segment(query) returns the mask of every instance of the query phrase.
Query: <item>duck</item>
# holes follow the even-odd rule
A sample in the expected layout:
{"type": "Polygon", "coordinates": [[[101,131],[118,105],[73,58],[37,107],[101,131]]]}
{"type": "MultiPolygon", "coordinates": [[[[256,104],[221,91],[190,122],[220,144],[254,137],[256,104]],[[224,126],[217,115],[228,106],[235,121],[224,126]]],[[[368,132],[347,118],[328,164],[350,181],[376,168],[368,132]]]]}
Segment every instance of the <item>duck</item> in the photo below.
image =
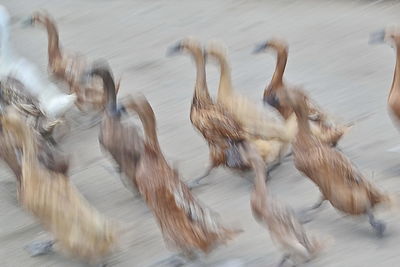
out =
{"type": "Polygon", "coordinates": [[[396,52],[396,63],[393,78],[392,84],[390,88],[388,97],[387,102],[388,107],[391,117],[396,125],[397,127],[400,120],[400,79],[399,81],[400,73],[400,34],[398,30],[394,29],[387,28],[387,29],[377,31],[371,34],[369,43],[372,44],[382,43],[386,42],[391,44],[395,48],[396,52]]]}
{"type": "Polygon", "coordinates": [[[264,163],[262,158],[255,147],[250,144],[243,144],[240,148],[240,152],[243,158],[251,166],[255,173],[255,180],[254,187],[251,194],[251,199],[250,203],[253,216],[259,224],[267,228],[273,241],[283,253],[283,257],[277,266],[282,266],[289,260],[296,264],[307,262],[317,257],[320,252],[327,246],[327,242],[332,240],[327,238],[323,239],[312,234],[308,233],[291,208],[275,198],[267,187],[265,181],[264,163]]]}
{"type": "Polygon", "coordinates": [[[206,50],[206,57],[215,59],[218,63],[220,67],[220,78],[217,97],[217,103],[223,106],[233,114],[242,124],[250,135],[269,140],[274,139],[289,142],[293,137],[294,133],[288,133],[287,129],[280,115],[273,111],[267,112],[245,96],[235,91],[232,82],[230,66],[227,57],[226,49],[223,43],[215,40],[208,43],[206,50]]]}
{"type": "MultiPolygon", "coordinates": [[[[299,86],[294,87],[289,85],[284,81],[283,77],[288,57],[288,45],[286,41],[278,38],[273,38],[257,45],[253,53],[260,53],[268,50],[272,50],[277,53],[277,58],[275,70],[271,80],[264,90],[263,101],[266,104],[276,109],[283,117],[286,120],[293,115],[293,111],[291,107],[283,104],[281,100],[284,91],[292,90],[293,88],[300,89],[299,86]]],[[[351,123],[347,125],[342,125],[338,123],[329,115],[319,107],[315,101],[310,98],[306,99],[308,108],[310,124],[313,134],[323,141],[335,147],[346,132],[347,133],[353,124],[351,123]]]]}
{"type": "Polygon", "coordinates": [[[136,186],[136,167],[138,164],[144,148],[144,143],[143,139],[139,134],[137,130],[134,126],[126,124],[122,122],[122,115],[125,113],[123,104],[118,106],[114,79],[111,69],[107,63],[103,61],[99,61],[94,63],[91,69],[86,75],[93,77],[97,77],[101,78],[103,82],[104,94],[106,97],[106,105],[100,125],[99,142],[102,150],[110,156],[116,164],[116,170],[119,175],[124,186],[138,197],[136,186]]]}
{"type": "Polygon", "coordinates": [[[296,117],[293,115],[285,122],[280,115],[271,110],[268,111],[261,108],[244,96],[234,91],[232,84],[231,73],[226,54],[226,49],[221,42],[211,41],[206,49],[206,54],[207,58],[214,58],[220,66],[220,80],[218,90],[217,103],[225,107],[243,126],[248,136],[249,140],[255,144],[265,163],[269,167],[268,172],[270,172],[279,165],[288,154],[290,147],[291,139],[292,141],[297,131],[296,122],[296,117]]]}
{"type": "Polygon", "coordinates": [[[51,171],[41,165],[37,157],[38,149],[32,130],[16,113],[1,114],[0,121],[2,130],[15,137],[18,146],[22,147],[21,165],[22,169],[21,182],[18,198],[24,209],[35,217],[45,229],[53,235],[54,239],[48,241],[29,244],[26,248],[33,256],[45,254],[53,250],[55,243],[59,246],[63,252],[89,263],[103,263],[107,256],[111,254],[117,243],[117,227],[115,222],[107,218],[90,205],[64,174],[51,171]]]}
{"type": "MultiPolygon", "coordinates": [[[[126,110],[136,112],[140,119],[143,125],[145,139],[144,144],[144,150],[139,163],[136,169],[136,179],[139,192],[143,197],[147,205],[153,213],[161,230],[165,242],[168,247],[179,251],[184,258],[191,261],[199,260],[199,253],[208,254],[218,246],[226,243],[238,235],[243,230],[230,229],[223,226],[217,219],[214,213],[205,207],[192,193],[189,188],[180,178],[178,171],[170,167],[161,150],[157,136],[156,123],[154,112],[150,104],[142,94],[138,94],[125,104],[126,110]]],[[[161,264],[158,266],[166,266],[161,264]]]]}
{"type": "Polygon", "coordinates": [[[204,52],[200,43],[195,37],[185,37],[169,48],[167,54],[170,56],[185,53],[189,53],[193,58],[195,62],[197,74],[196,75],[195,87],[190,110],[190,120],[195,129],[201,134],[206,141],[209,147],[209,155],[210,163],[203,174],[189,183],[190,188],[194,188],[201,185],[200,181],[208,176],[215,167],[223,166],[235,170],[245,171],[250,169],[250,166],[245,164],[241,158],[238,148],[240,143],[249,141],[242,124],[227,110],[222,106],[214,102],[209,94],[206,79],[204,52]]]}
{"type": "Polygon", "coordinates": [[[76,94],[66,94],[60,91],[56,86],[46,79],[34,64],[26,59],[20,56],[13,50],[11,41],[10,40],[10,16],[8,11],[4,6],[0,6],[0,79],[7,77],[11,77],[17,80],[24,85],[27,91],[38,99],[41,111],[49,118],[54,119],[63,116],[73,106],[76,99],[76,94]]]}
{"type": "MultiPolygon", "coordinates": [[[[91,80],[84,79],[84,75],[88,70],[88,64],[86,60],[82,55],[64,52],[60,47],[58,30],[55,22],[51,15],[45,11],[36,11],[28,18],[24,20],[23,25],[26,26],[32,26],[39,25],[44,26],[47,31],[48,41],[48,67],[49,71],[55,78],[68,84],[71,93],[75,93],[77,96],[76,106],[83,112],[91,110],[103,110],[106,104],[106,98],[103,94],[104,91],[101,83],[91,80]]],[[[120,83],[119,81],[115,89],[118,91],[120,83]]]]}
{"type": "Polygon", "coordinates": [[[297,170],[310,179],[319,189],[321,193],[321,199],[308,211],[315,210],[321,206],[324,201],[329,201],[332,206],[337,210],[347,215],[358,216],[367,215],[372,228],[376,231],[378,237],[382,237],[386,227],[385,223],[375,218],[374,214],[374,210],[377,206],[384,205],[388,207],[397,207],[397,197],[381,190],[369,180],[365,178],[355,165],[342,153],[328,144],[323,142],[311,133],[308,117],[307,95],[301,90],[291,90],[283,100],[292,107],[298,119],[298,125],[299,129],[296,137],[292,145],[294,164],[297,170]]]}

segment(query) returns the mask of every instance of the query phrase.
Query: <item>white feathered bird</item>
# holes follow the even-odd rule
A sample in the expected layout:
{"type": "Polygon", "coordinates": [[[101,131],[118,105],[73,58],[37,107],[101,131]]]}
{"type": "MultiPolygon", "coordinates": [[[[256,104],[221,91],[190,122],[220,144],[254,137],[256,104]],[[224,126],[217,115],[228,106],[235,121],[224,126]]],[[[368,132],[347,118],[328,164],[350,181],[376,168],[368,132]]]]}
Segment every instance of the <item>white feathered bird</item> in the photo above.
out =
{"type": "Polygon", "coordinates": [[[21,82],[29,92],[39,100],[40,108],[44,114],[50,118],[56,118],[63,115],[65,112],[73,106],[76,99],[76,94],[66,94],[60,91],[56,86],[43,76],[43,75],[33,63],[22,57],[13,51],[10,36],[10,17],[9,13],[5,7],[0,5],[0,79],[11,77],[21,82]]]}

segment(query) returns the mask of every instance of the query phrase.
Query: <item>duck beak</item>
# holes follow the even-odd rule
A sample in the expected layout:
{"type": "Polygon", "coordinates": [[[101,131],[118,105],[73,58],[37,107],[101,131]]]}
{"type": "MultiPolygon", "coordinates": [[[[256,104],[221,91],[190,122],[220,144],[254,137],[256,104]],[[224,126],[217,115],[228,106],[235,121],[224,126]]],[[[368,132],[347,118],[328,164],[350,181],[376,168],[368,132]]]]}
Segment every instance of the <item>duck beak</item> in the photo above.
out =
{"type": "Polygon", "coordinates": [[[374,32],[370,34],[369,43],[370,44],[376,44],[383,43],[385,38],[385,30],[380,30],[375,32],[374,32]]]}
{"type": "Polygon", "coordinates": [[[183,48],[181,42],[178,43],[168,48],[167,51],[166,55],[169,56],[173,56],[179,54],[182,50],[183,48]]]}
{"type": "Polygon", "coordinates": [[[32,26],[34,22],[32,17],[30,17],[25,19],[21,22],[21,26],[23,27],[27,27],[32,26]]]}
{"type": "Polygon", "coordinates": [[[265,49],[267,49],[269,45],[268,44],[267,42],[262,42],[264,43],[257,44],[254,49],[252,53],[255,54],[257,54],[265,51],[265,49]]]}

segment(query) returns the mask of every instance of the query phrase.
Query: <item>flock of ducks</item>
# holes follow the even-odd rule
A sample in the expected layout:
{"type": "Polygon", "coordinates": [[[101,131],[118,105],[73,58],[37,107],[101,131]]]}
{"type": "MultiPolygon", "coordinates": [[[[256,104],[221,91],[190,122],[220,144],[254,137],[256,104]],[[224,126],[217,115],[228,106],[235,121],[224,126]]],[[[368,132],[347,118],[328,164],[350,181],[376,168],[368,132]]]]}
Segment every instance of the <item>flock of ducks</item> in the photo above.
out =
{"type": "MultiPolygon", "coordinates": [[[[130,96],[123,101],[116,100],[120,84],[115,82],[111,69],[105,62],[87,63],[83,57],[67,53],[61,49],[56,24],[49,14],[37,11],[28,19],[24,21],[24,25],[42,25],[48,32],[48,69],[53,78],[69,87],[69,94],[64,93],[53,83],[39,72],[35,65],[14,52],[9,38],[10,17],[7,10],[0,6],[0,102],[1,106],[0,125],[0,156],[16,176],[19,200],[24,209],[31,213],[53,237],[51,241],[32,243],[26,247],[33,257],[49,252],[56,245],[63,251],[88,263],[104,265],[108,255],[113,252],[118,242],[120,231],[117,222],[102,215],[81,195],[68,178],[69,159],[58,149],[52,131],[66,120],[65,115],[74,105],[82,112],[90,110],[102,115],[99,136],[100,146],[113,160],[125,186],[140,197],[152,212],[159,226],[167,246],[179,252],[179,260],[174,257],[162,262],[159,267],[168,263],[181,264],[184,260],[201,261],[201,254],[206,254],[237,236],[242,230],[224,226],[217,219],[214,213],[203,205],[192,192],[213,169],[220,166],[236,170],[253,170],[255,175],[250,205],[255,220],[267,228],[272,239],[282,251],[283,256],[278,266],[284,266],[289,260],[293,264],[304,263],[316,257],[327,245],[327,240],[308,233],[302,224],[310,220],[310,212],[318,208],[325,201],[329,201],[334,208],[343,213],[354,216],[367,215],[370,224],[380,238],[385,230],[385,223],[374,217],[374,208],[380,204],[395,207],[396,197],[382,191],[365,177],[336,146],[351,126],[338,123],[309,97],[301,87],[287,84],[283,78],[288,55],[288,45],[282,40],[272,39],[255,46],[255,54],[271,50],[277,53],[276,69],[270,82],[264,90],[263,105],[258,105],[236,91],[232,83],[230,67],[224,46],[217,42],[212,42],[205,48],[195,38],[184,38],[168,50],[168,55],[189,54],[194,60],[197,73],[189,120],[208,143],[210,164],[205,173],[187,184],[182,181],[178,172],[167,163],[158,141],[155,116],[152,107],[143,95],[130,96]],[[270,172],[292,154],[295,167],[318,187],[321,193],[321,200],[299,215],[275,198],[267,186],[270,172]],[[216,100],[211,99],[207,86],[205,64],[212,57],[220,68],[220,81],[216,100]],[[143,138],[134,126],[123,122],[123,117],[138,115],[145,131],[143,138]]],[[[397,62],[388,104],[395,118],[400,120],[400,66],[397,62]]],[[[397,59],[400,60],[400,35],[388,30],[371,35],[371,42],[393,42],[397,50],[397,59]]]]}

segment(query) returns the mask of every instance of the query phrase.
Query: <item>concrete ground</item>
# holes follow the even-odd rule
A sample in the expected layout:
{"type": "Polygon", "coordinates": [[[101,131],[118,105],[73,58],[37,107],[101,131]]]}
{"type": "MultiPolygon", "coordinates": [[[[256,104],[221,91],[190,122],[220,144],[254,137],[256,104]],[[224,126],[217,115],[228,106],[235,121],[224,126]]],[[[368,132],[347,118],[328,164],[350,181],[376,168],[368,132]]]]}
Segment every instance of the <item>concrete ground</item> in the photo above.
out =
{"type": "MultiPolygon", "coordinates": [[[[154,107],[158,123],[158,132],[161,145],[167,159],[179,168],[183,180],[189,180],[201,174],[208,162],[208,149],[203,139],[193,128],[188,117],[195,76],[194,65],[186,55],[168,59],[165,55],[167,47],[183,37],[192,34],[205,42],[215,38],[223,40],[228,45],[234,84],[237,90],[261,104],[262,90],[272,74],[275,62],[274,54],[251,55],[254,45],[273,36],[287,39],[290,47],[286,78],[290,83],[301,85],[327,110],[345,122],[363,118],[341,142],[340,146],[348,157],[355,162],[366,176],[384,189],[396,193],[400,190],[399,154],[387,151],[400,143],[399,133],[393,125],[387,113],[387,95],[392,80],[395,58],[393,49],[387,45],[372,46],[368,44],[369,32],[399,23],[400,4],[395,1],[320,1],[314,0],[248,1],[232,0],[210,1],[136,1],[117,0],[113,1],[3,0],[1,4],[5,5],[14,16],[23,17],[40,8],[48,10],[57,21],[62,45],[65,49],[87,55],[89,60],[108,59],[116,76],[122,76],[121,95],[143,92],[154,107]]],[[[111,164],[99,149],[97,127],[85,130],[74,126],[63,142],[63,149],[72,156],[71,179],[87,199],[102,212],[129,225],[132,229],[123,238],[123,248],[110,258],[110,266],[147,266],[172,254],[164,246],[162,237],[153,217],[141,200],[135,198],[125,189],[117,176],[107,171],[111,164]]],[[[214,172],[208,179],[209,185],[194,191],[199,199],[221,215],[221,220],[227,225],[243,227],[244,233],[224,247],[219,248],[205,259],[206,266],[221,266],[238,261],[244,266],[276,266],[281,256],[271,241],[268,232],[253,219],[250,209],[249,198],[252,185],[238,175],[222,168],[214,172]]],[[[379,241],[365,218],[346,217],[336,212],[328,203],[307,227],[310,231],[333,237],[336,241],[318,258],[306,266],[338,267],[399,266],[400,227],[396,215],[384,213],[380,217],[388,223],[387,235],[379,241]]],[[[19,206],[16,197],[15,180],[4,164],[0,167],[0,266],[85,266],[57,253],[32,259],[23,248],[28,242],[47,238],[41,226],[19,206]]],[[[273,172],[270,186],[277,197],[297,210],[313,204],[319,197],[318,189],[297,171],[290,160],[273,172]]],[[[46,71],[47,57],[47,37],[43,29],[23,29],[16,24],[11,35],[19,52],[39,65],[46,71]]],[[[209,87],[214,96],[219,75],[214,63],[208,66],[209,87]]]]}

